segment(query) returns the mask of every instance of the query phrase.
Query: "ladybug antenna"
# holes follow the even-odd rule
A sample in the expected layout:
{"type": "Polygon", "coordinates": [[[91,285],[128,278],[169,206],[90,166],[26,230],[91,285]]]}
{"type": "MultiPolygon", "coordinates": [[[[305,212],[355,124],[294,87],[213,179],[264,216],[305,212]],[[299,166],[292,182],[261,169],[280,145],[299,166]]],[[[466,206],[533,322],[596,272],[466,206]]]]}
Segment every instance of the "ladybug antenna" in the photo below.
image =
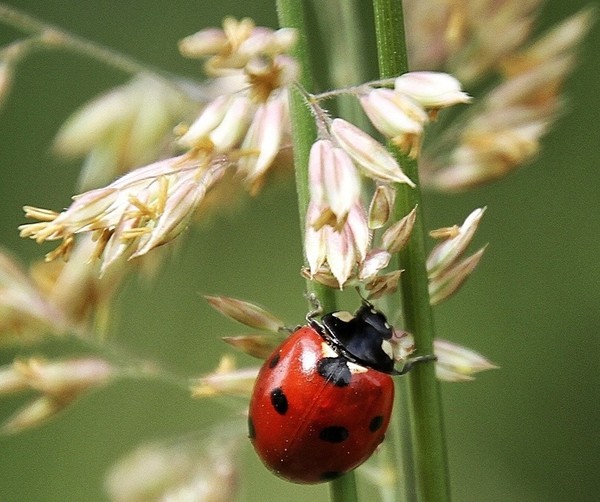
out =
{"type": "Polygon", "coordinates": [[[372,308],[373,306],[373,304],[367,300],[367,299],[361,292],[360,288],[357,286],[356,285],[355,289],[363,304],[364,305],[366,305],[372,308]]]}

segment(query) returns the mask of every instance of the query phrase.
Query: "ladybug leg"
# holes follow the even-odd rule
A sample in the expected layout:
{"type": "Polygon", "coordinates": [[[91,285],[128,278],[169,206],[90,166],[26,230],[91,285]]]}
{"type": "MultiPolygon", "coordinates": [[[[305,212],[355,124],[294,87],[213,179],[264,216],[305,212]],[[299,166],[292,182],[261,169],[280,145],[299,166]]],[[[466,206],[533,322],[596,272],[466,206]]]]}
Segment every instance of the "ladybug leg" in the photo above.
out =
{"type": "Polygon", "coordinates": [[[311,305],[312,309],[306,314],[306,321],[312,325],[316,317],[320,316],[323,312],[322,306],[317,297],[314,293],[307,293],[306,296],[307,299],[311,305]]]}
{"type": "Polygon", "coordinates": [[[432,361],[437,361],[437,357],[434,355],[425,355],[423,356],[418,356],[407,360],[403,367],[399,372],[395,373],[397,375],[403,375],[407,373],[413,369],[415,365],[432,361]]]}

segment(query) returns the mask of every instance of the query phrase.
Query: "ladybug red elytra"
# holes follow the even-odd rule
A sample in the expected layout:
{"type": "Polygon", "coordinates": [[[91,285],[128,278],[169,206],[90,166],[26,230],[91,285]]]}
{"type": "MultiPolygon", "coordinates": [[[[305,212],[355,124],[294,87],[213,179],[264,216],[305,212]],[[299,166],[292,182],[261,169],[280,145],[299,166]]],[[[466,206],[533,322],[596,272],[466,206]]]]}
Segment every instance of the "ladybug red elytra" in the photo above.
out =
{"type": "Polygon", "coordinates": [[[298,483],[317,483],[332,480],[355,468],[368,459],[384,438],[390,419],[394,396],[394,385],[390,375],[406,373],[414,362],[432,359],[428,356],[412,359],[401,372],[395,371],[391,341],[393,331],[385,316],[364,299],[362,305],[354,315],[347,312],[335,312],[324,315],[319,323],[316,319],[317,311],[306,316],[309,324],[299,328],[280,345],[264,363],[257,378],[250,403],[248,420],[249,436],[257,453],[266,466],[280,477],[298,483]]]}

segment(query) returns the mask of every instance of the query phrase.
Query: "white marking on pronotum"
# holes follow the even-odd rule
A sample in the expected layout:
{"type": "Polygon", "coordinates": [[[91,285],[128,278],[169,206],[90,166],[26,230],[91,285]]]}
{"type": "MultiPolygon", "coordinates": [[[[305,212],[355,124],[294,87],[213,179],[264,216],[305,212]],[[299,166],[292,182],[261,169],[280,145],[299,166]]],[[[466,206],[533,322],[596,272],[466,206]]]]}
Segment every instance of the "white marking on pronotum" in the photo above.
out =
{"type": "Polygon", "coordinates": [[[335,317],[339,319],[344,322],[350,322],[354,317],[350,312],[344,311],[341,311],[331,314],[335,317]]]}
{"type": "Polygon", "coordinates": [[[394,357],[393,347],[391,343],[387,340],[382,340],[381,347],[384,352],[385,353],[391,358],[393,359],[394,357]]]}
{"type": "Polygon", "coordinates": [[[339,354],[326,342],[322,342],[321,345],[321,352],[323,357],[328,357],[330,358],[335,357],[339,357],[339,354]]]}

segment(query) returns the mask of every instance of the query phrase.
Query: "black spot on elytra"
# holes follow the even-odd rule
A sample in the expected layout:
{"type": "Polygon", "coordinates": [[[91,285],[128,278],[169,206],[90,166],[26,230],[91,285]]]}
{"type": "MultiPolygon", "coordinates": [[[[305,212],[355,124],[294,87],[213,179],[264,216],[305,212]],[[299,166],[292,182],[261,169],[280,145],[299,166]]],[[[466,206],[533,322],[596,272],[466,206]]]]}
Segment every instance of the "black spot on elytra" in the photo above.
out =
{"type": "Polygon", "coordinates": [[[251,416],[248,416],[248,430],[249,436],[247,436],[251,439],[253,439],[256,437],[256,433],[255,429],[251,416]]]}
{"type": "Polygon", "coordinates": [[[329,471],[321,474],[320,479],[324,481],[329,481],[338,478],[344,474],[343,472],[333,471],[329,471]]]}
{"type": "Polygon", "coordinates": [[[269,368],[272,369],[279,363],[280,358],[280,354],[278,353],[274,355],[269,362],[268,365],[269,368]]]}
{"type": "Polygon", "coordinates": [[[380,429],[383,424],[383,416],[375,416],[371,421],[369,425],[369,429],[371,432],[375,432],[380,429]]]}
{"type": "Polygon", "coordinates": [[[349,435],[348,431],[345,427],[339,426],[330,426],[321,430],[319,434],[319,438],[324,441],[334,443],[340,443],[347,439],[349,435]]]}
{"type": "Polygon", "coordinates": [[[327,383],[332,383],[338,387],[344,387],[350,384],[351,374],[346,359],[342,357],[327,357],[318,361],[317,366],[317,370],[319,375],[326,379],[327,383]]]}
{"type": "Polygon", "coordinates": [[[288,409],[288,401],[286,395],[279,386],[271,391],[270,395],[272,404],[276,412],[281,415],[285,415],[288,409]]]}

